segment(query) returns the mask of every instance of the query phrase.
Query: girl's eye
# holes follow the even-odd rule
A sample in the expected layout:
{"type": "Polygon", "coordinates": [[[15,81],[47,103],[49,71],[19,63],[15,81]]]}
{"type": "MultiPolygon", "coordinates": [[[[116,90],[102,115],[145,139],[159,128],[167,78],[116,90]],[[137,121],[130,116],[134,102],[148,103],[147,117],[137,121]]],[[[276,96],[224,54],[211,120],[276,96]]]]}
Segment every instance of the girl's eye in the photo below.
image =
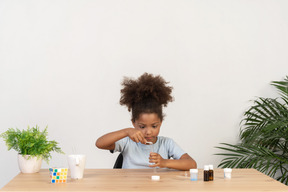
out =
{"type": "Polygon", "coordinates": [[[159,126],[155,125],[151,127],[156,128],[159,126]]]}
{"type": "Polygon", "coordinates": [[[138,126],[142,129],[146,127],[144,126],[138,126]]]}

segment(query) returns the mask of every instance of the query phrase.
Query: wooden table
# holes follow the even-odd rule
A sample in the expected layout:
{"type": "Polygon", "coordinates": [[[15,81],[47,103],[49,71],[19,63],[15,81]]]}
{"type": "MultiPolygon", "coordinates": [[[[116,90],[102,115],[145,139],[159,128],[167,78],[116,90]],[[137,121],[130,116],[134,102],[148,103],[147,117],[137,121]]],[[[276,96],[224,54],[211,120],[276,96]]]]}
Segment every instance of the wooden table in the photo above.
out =
{"type": "Polygon", "coordinates": [[[288,187],[285,185],[261,173],[254,169],[233,169],[231,180],[225,180],[223,176],[223,169],[218,169],[214,170],[214,181],[204,182],[203,179],[203,170],[199,169],[198,181],[190,181],[189,172],[163,169],[158,169],[156,174],[153,170],[141,169],[85,169],[84,178],[80,180],[76,180],[68,179],[67,183],[51,184],[49,178],[49,171],[45,169],[33,174],[25,174],[21,173],[0,190],[1,191],[12,191],[16,192],[33,191],[45,192],[56,191],[75,191],[79,192],[90,191],[150,191],[173,191],[177,192],[186,191],[213,191],[222,192],[239,191],[252,192],[259,191],[288,192],[288,187]],[[160,175],[160,181],[151,181],[151,175],[160,175]]]}

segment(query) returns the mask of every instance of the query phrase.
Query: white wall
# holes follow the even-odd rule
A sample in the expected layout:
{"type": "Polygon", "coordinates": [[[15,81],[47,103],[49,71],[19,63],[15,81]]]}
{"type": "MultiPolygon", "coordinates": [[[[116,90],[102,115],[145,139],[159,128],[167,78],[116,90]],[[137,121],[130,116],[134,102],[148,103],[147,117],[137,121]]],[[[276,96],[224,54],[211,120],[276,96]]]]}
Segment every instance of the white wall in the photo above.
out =
{"type": "MultiPolygon", "coordinates": [[[[161,128],[161,135],[171,137],[196,160],[200,169],[204,164],[213,163],[216,167],[221,158],[214,155],[218,150],[214,148],[221,142],[238,142],[239,124],[245,110],[256,96],[271,97],[277,96],[276,91],[268,84],[273,80],[282,80],[288,73],[288,11],[288,1],[282,0],[233,0],[220,1],[210,0],[163,0],[159,1],[151,0],[136,1],[132,0],[56,0],[52,1],[38,0],[0,0],[0,134],[10,127],[23,129],[36,124],[43,128],[48,125],[49,139],[58,141],[67,155],[61,155],[54,153],[49,165],[44,163],[42,167],[57,166],[67,166],[66,157],[75,146],[77,152],[87,154],[87,168],[111,168],[117,155],[96,148],[94,144],[96,139],[105,133],[127,127],[131,127],[130,116],[126,108],[119,105],[120,91],[120,83],[124,76],[137,77],[145,72],[162,75],[174,88],[175,101],[164,110],[167,116],[161,128]]],[[[0,143],[0,169],[7,174],[0,174],[0,189],[19,172],[15,151],[7,151],[5,144],[1,138],[0,143]]]]}

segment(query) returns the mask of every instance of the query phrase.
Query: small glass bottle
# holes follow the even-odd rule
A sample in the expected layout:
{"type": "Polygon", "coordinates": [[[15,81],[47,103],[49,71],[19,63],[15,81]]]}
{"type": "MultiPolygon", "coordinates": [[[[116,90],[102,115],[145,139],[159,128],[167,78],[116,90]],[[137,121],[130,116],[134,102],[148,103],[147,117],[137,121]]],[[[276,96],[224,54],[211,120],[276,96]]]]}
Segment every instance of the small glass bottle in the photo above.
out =
{"type": "Polygon", "coordinates": [[[209,181],[213,181],[214,180],[214,176],[213,165],[209,165],[209,181]]]}
{"type": "Polygon", "coordinates": [[[207,165],[204,166],[204,171],[203,180],[205,181],[209,181],[209,166],[207,165]]]}

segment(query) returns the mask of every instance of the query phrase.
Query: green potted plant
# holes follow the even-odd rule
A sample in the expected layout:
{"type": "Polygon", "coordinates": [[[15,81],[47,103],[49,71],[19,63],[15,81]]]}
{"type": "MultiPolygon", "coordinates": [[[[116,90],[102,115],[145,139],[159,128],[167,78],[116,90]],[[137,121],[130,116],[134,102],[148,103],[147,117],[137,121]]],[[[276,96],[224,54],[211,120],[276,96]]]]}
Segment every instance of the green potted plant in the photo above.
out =
{"type": "Polygon", "coordinates": [[[280,97],[276,98],[267,98],[259,97],[253,102],[256,103],[244,113],[245,118],[241,121],[243,126],[240,133],[240,143],[236,144],[221,143],[225,146],[216,147],[225,151],[216,155],[226,156],[219,165],[219,167],[242,168],[254,168],[270,176],[287,185],[288,185],[288,76],[282,81],[273,81],[272,84],[280,93],[280,97]]]}
{"type": "Polygon", "coordinates": [[[55,140],[49,141],[47,139],[47,126],[42,132],[36,124],[36,127],[29,128],[29,125],[27,130],[22,130],[22,131],[18,129],[10,128],[5,132],[0,135],[6,143],[8,150],[13,149],[18,152],[18,161],[19,167],[21,172],[26,173],[34,173],[39,171],[41,167],[42,160],[44,160],[48,163],[51,156],[50,152],[54,151],[60,153],[64,153],[59,146],[58,148],[58,144],[55,140]]]}

